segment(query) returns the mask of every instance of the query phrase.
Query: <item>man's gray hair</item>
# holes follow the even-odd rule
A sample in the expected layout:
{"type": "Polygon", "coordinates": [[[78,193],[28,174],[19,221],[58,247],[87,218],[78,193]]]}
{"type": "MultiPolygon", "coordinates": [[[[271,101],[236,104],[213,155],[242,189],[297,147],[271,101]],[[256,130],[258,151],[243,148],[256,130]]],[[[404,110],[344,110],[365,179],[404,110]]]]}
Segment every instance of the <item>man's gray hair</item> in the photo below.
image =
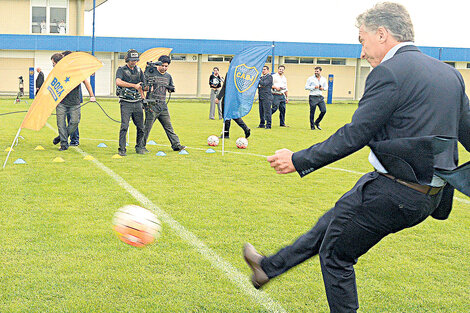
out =
{"type": "Polygon", "coordinates": [[[401,42],[410,41],[414,41],[414,28],[409,14],[405,7],[398,3],[384,2],[377,4],[372,8],[359,15],[356,19],[356,25],[359,29],[363,24],[367,31],[374,31],[381,27],[386,28],[397,41],[401,42]]]}

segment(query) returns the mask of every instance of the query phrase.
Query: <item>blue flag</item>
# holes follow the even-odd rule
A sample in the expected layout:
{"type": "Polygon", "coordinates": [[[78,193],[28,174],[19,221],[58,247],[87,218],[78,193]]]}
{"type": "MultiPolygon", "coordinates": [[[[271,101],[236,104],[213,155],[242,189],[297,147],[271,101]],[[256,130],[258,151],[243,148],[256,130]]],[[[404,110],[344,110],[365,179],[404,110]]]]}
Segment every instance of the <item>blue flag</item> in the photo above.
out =
{"type": "Polygon", "coordinates": [[[259,82],[263,66],[264,66],[272,47],[267,45],[249,47],[241,52],[232,59],[227,75],[225,83],[224,120],[239,118],[248,114],[251,109],[259,82]]]}

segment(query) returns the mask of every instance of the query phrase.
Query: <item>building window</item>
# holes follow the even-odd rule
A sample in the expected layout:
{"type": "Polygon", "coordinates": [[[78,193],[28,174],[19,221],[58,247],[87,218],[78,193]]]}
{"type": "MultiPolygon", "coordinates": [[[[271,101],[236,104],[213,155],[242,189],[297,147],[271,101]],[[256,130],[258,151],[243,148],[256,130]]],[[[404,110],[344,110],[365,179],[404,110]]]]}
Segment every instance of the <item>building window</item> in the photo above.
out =
{"type": "Polygon", "coordinates": [[[31,0],[31,33],[54,34],[65,34],[69,33],[68,28],[68,18],[67,20],[68,12],[68,0],[31,0]]]}
{"type": "Polygon", "coordinates": [[[224,61],[227,62],[231,62],[231,61],[233,58],[233,56],[224,56],[224,61]]]}
{"type": "Polygon", "coordinates": [[[470,69],[470,62],[469,64],[468,62],[466,67],[469,69],[470,69]]]}
{"type": "Polygon", "coordinates": [[[317,58],[317,64],[322,65],[329,65],[331,63],[331,59],[327,58],[317,58]]]}
{"type": "Polygon", "coordinates": [[[208,55],[208,61],[213,62],[222,62],[224,61],[224,57],[221,55],[208,55]]]}
{"type": "Polygon", "coordinates": [[[266,62],[264,63],[272,63],[272,56],[268,56],[266,62]]]}
{"type": "Polygon", "coordinates": [[[303,64],[313,64],[314,62],[314,58],[310,58],[304,57],[305,58],[300,58],[300,63],[303,64]]]}
{"type": "Polygon", "coordinates": [[[174,61],[186,61],[186,55],[178,54],[171,54],[171,60],[174,61]]]}
{"type": "Polygon", "coordinates": [[[332,59],[331,64],[334,65],[346,65],[346,59],[332,59]]]}
{"type": "Polygon", "coordinates": [[[299,62],[299,58],[297,57],[284,57],[284,63],[287,64],[298,64],[299,62]]]}
{"type": "Polygon", "coordinates": [[[455,68],[455,62],[443,62],[445,63],[449,65],[450,65],[450,66],[455,68]]]}

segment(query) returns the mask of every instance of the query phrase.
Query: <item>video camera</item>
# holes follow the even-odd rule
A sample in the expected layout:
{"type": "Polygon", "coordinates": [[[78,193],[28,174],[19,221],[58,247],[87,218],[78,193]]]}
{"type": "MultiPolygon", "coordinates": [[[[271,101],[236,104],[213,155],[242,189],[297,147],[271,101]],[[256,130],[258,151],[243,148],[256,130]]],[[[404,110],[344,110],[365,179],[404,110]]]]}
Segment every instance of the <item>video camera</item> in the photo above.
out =
{"type": "Polygon", "coordinates": [[[158,71],[157,66],[161,66],[162,64],[162,62],[158,61],[156,62],[147,62],[147,65],[144,72],[144,80],[143,87],[147,87],[155,84],[155,78],[156,76],[158,71]]]}
{"type": "Polygon", "coordinates": [[[162,94],[157,92],[157,87],[160,91],[162,87],[167,90],[171,93],[175,91],[175,87],[167,85],[163,86],[158,84],[156,78],[158,71],[157,66],[161,66],[162,62],[159,61],[155,62],[148,62],[144,72],[144,82],[142,86],[144,88],[149,87],[149,91],[147,95],[147,98],[143,100],[144,105],[154,105],[158,102],[164,101],[164,93],[163,91],[163,99],[158,99],[162,94]]]}

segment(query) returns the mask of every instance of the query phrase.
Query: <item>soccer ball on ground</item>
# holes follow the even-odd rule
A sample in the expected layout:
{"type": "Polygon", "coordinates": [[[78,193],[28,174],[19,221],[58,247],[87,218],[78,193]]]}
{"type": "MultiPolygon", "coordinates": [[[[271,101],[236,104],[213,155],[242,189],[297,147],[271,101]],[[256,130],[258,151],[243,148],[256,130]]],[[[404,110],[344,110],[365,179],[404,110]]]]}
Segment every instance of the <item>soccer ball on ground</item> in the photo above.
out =
{"type": "Polygon", "coordinates": [[[207,142],[209,146],[218,146],[219,142],[219,138],[217,136],[213,135],[212,135],[208,137],[207,142]]]}
{"type": "Polygon", "coordinates": [[[247,148],[248,144],[248,140],[244,137],[241,137],[236,140],[236,144],[237,148],[242,149],[243,149],[247,148]]]}
{"type": "Polygon", "coordinates": [[[115,213],[113,221],[113,228],[119,239],[128,244],[137,247],[142,247],[154,242],[159,236],[161,232],[161,224],[157,217],[150,211],[136,205],[126,205],[121,208],[115,213]]]}

